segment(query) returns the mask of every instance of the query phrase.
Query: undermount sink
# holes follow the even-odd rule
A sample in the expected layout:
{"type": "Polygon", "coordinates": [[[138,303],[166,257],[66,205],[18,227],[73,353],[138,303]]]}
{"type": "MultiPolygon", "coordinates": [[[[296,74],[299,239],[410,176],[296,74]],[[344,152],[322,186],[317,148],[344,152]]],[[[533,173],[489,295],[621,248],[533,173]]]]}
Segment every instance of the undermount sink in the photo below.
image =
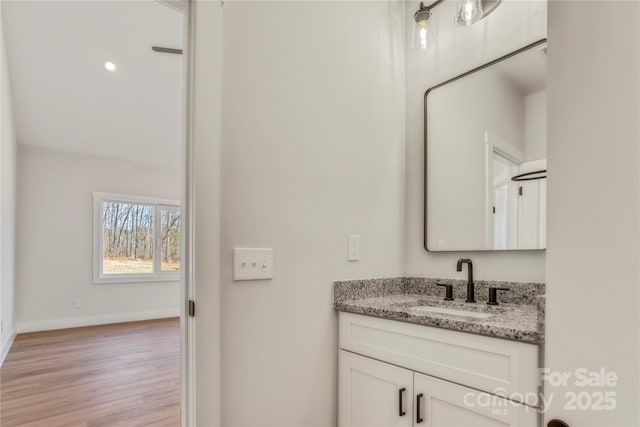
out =
{"type": "Polygon", "coordinates": [[[429,305],[420,305],[409,308],[409,311],[415,314],[440,314],[456,316],[477,318],[478,319],[485,319],[490,317],[497,313],[477,310],[482,307],[472,307],[476,310],[469,310],[461,308],[454,308],[429,305]]]}

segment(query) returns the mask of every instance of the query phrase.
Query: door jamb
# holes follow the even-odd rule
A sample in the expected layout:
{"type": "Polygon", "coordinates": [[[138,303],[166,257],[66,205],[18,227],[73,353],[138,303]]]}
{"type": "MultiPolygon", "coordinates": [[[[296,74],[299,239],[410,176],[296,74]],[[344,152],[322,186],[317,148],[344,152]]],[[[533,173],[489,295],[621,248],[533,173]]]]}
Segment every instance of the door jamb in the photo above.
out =
{"type": "Polygon", "coordinates": [[[194,227],[194,215],[195,211],[193,157],[194,146],[193,135],[193,97],[194,47],[195,33],[192,0],[185,0],[184,21],[183,74],[183,115],[182,119],[183,127],[182,153],[183,167],[183,189],[182,202],[184,219],[183,244],[184,261],[180,299],[181,305],[181,426],[186,427],[195,425],[196,404],[195,349],[195,318],[189,316],[188,311],[189,300],[195,300],[194,259],[194,244],[195,240],[194,227]]]}

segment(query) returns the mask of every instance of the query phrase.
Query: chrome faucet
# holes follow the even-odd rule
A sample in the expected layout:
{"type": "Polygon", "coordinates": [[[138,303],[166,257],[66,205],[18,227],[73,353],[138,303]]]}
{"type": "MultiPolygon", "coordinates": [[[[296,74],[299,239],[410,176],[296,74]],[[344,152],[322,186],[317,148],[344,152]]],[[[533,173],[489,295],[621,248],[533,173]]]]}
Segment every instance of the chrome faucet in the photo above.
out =
{"type": "Polygon", "coordinates": [[[473,265],[471,259],[462,259],[462,258],[457,261],[457,266],[456,270],[461,273],[463,264],[468,264],[468,272],[467,293],[467,297],[465,302],[476,303],[475,296],[475,289],[473,279],[473,265]]]}

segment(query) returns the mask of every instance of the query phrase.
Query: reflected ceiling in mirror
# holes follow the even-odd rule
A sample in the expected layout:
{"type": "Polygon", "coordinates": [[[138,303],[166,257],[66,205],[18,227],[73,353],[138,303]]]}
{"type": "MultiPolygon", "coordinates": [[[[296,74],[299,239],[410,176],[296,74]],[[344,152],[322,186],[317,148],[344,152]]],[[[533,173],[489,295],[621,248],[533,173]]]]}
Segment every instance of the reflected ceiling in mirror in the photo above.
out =
{"type": "Polygon", "coordinates": [[[535,250],[546,248],[546,42],[542,40],[432,88],[425,93],[425,247],[429,251],[535,250]]]}

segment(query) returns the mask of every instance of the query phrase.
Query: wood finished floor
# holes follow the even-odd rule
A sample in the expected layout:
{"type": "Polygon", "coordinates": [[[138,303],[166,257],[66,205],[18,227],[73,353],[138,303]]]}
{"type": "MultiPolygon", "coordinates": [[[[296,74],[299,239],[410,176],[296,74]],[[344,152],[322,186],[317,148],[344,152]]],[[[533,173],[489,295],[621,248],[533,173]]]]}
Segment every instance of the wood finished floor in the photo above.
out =
{"type": "Polygon", "coordinates": [[[20,426],[41,426],[45,427],[72,426],[98,427],[103,426],[180,426],[180,335],[179,318],[167,319],[32,333],[18,335],[0,371],[0,423],[1,427],[20,426]]]}

